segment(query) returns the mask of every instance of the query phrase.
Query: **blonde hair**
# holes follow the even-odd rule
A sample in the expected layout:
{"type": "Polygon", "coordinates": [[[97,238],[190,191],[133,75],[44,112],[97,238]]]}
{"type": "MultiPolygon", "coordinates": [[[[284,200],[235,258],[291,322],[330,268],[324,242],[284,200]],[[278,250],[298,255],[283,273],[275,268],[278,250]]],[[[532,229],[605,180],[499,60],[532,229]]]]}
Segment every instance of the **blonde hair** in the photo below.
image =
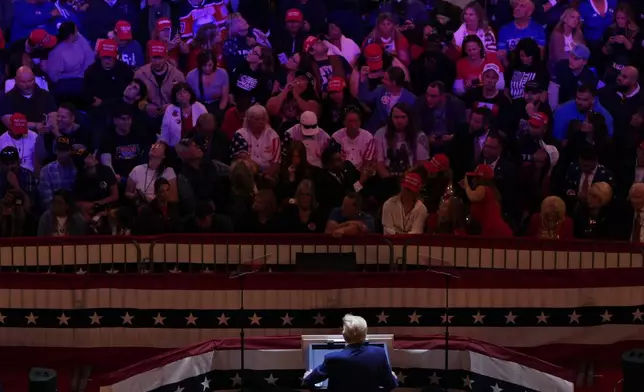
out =
{"type": "Polygon", "coordinates": [[[594,192],[598,198],[601,202],[601,206],[605,206],[607,204],[612,200],[613,194],[612,187],[608,183],[604,182],[598,182],[592,184],[588,192],[594,192]]]}
{"type": "Polygon", "coordinates": [[[247,128],[248,120],[251,117],[263,117],[266,121],[266,128],[270,128],[269,121],[269,116],[267,111],[265,107],[259,104],[256,104],[249,107],[246,112],[244,117],[243,128],[247,128]]]}
{"type": "Polygon", "coordinates": [[[572,7],[570,7],[565,10],[560,17],[559,21],[558,22],[553,30],[557,32],[562,33],[564,32],[564,26],[566,18],[573,12],[577,13],[579,17],[579,24],[572,32],[573,38],[576,33],[581,27],[582,22],[581,20],[581,16],[578,10],[572,7]]]}
{"type": "Polygon", "coordinates": [[[471,8],[477,16],[478,20],[478,28],[485,31],[489,30],[489,24],[485,10],[480,4],[475,1],[472,1],[465,5],[461,14],[461,23],[464,23],[464,19],[465,11],[471,8]]]}
{"type": "Polygon", "coordinates": [[[556,196],[548,196],[542,201],[540,211],[543,217],[547,212],[553,211],[557,213],[559,219],[562,219],[565,215],[566,211],[566,207],[564,201],[560,198],[556,196]]]}
{"type": "Polygon", "coordinates": [[[342,334],[345,340],[349,344],[362,343],[366,340],[367,334],[367,324],[365,319],[359,316],[355,316],[350,314],[346,314],[343,318],[343,323],[342,334]]]}

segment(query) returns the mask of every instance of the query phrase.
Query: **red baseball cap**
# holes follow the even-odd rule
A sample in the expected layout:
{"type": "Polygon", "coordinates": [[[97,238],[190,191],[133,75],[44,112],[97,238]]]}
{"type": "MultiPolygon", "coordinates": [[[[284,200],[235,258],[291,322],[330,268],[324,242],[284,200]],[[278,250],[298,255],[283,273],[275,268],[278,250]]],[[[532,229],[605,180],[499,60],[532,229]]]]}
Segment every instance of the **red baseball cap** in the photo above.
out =
{"type": "Polygon", "coordinates": [[[18,113],[16,113],[10,116],[10,129],[13,134],[18,135],[24,135],[28,133],[27,119],[25,115],[18,113]]]}
{"type": "Polygon", "coordinates": [[[114,40],[108,39],[100,41],[98,50],[99,54],[99,57],[106,57],[117,58],[118,54],[118,45],[114,40]]]}
{"type": "Polygon", "coordinates": [[[377,71],[383,69],[383,50],[381,46],[377,44],[373,43],[367,45],[364,49],[364,57],[365,55],[367,65],[371,71],[377,71]]]}
{"type": "Polygon", "coordinates": [[[308,53],[312,46],[318,42],[320,40],[316,37],[314,36],[310,36],[306,38],[303,44],[303,51],[306,53],[308,53]]]}
{"type": "Polygon", "coordinates": [[[402,182],[401,187],[409,190],[416,193],[419,192],[422,187],[422,179],[418,174],[414,173],[407,173],[404,177],[402,182]]]}
{"type": "Polygon", "coordinates": [[[132,35],[132,28],[129,22],[122,20],[121,20],[116,23],[115,28],[115,32],[118,39],[123,40],[132,40],[133,36],[132,35]]]}
{"type": "Polygon", "coordinates": [[[148,42],[148,53],[149,57],[166,57],[167,53],[167,49],[164,43],[160,41],[153,40],[148,42]]]}
{"type": "Polygon", "coordinates": [[[302,22],[304,18],[302,13],[299,9],[293,8],[286,11],[285,20],[287,22],[302,22]]]}
{"type": "Polygon", "coordinates": [[[172,27],[172,23],[170,19],[168,18],[161,18],[157,20],[156,25],[158,31],[161,31],[167,29],[171,29],[172,27]]]}
{"type": "Polygon", "coordinates": [[[57,41],[56,37],[50,34],[44,29],[34,29],[30,34],[29,39],[29,43],[33,46],[38,46],[42,47],[46,49],[51,49],[56,45],[57,41]]]}
{"type": "Polygon", "coordinates": [[[346,86],[346,82],[345,81],[342,77],[334,76],[329,80],[327,89],[329,93],[334,92],[343,92],[346,86]]]}
{"type": "Polygon", "coordinates": [[[492,180],[494,177],[494,170],[493,168],[486,164],[479,164],[476,168],[474,172],[467,172],[466,175],[468,176],[472,176],[481,178],[487,180],[492,180]]]}
{"type": "Polygon", "coordinates": [[[448,170],[450,167],[450,162],[448,157],[444,154],[437,154],[428,162],[424,164],[425,169],[430,173],[436,173],[448,170]]]}
{"type": "Polygon", "coordinates": [[[542,112],[537,112],[539,113],[534,113],[530,118],[528,122],[530,126],[537,127],[542,127],[548,124],[548,115],[542,112]]]}

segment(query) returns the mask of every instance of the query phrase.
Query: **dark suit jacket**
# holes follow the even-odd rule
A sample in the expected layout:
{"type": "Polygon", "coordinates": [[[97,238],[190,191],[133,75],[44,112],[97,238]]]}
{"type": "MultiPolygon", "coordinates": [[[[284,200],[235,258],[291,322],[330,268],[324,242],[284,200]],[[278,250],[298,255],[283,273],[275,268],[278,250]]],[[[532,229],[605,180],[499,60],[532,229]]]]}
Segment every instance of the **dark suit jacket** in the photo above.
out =
{"type": "Polygon", "coordinates": [[[494,168],[495,179],[495,184],[501,195],[501,201],[503,213],[512,224],[513,228],[516,228],[519,222],[520,217],[517,199],[517,190],[516,186],[517,182],[517,171],[515,165],[504,157],[500,157],[494,168]]]}
{"type": "Polygon", "coordinates": [[[374,346],[360,344],[349,345],[341,351],[331,353],[326,355],[323,363],[316,368],[303,381],[309,388],[313,388],[315,384],[328,379],[328,392],[367,392],[390,391],[397,387],[398,383],[392,372],[390,364],[383,348],[374,346]]]}
{"type": "Polygon", "coordinates": [[[328,171],[323,169],[317,171],[316,179],[314,179],[316,192],[316,198],[322,209],[328,211],[341,205],[345,195],[349,192],[355,191],[354,185],[360,178],[360,173],[350,161],[345,161],[345,167],[343,171],[342,183],[337,178],[328,171]]]}
{"type": "Polygon", "coordinates": [[[468,124],[462,124],[454,135],[454,137],[448,148],[448,154],[455,183],[463,179],[466,172],[475,170],[474,169],[479,162],[474,160],[474,137],[469,132],[469,128],[468,124]]]}

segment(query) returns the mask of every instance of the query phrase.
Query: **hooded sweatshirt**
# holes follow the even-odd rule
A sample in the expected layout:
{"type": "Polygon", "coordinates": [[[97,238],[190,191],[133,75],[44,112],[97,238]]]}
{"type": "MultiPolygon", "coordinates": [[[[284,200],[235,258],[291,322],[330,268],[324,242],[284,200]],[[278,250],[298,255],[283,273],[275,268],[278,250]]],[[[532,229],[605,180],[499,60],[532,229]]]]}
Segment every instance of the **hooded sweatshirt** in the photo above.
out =
{"type": "Polygon", "coordinates": [[[90,47],[88,42],[84,37],[79,35],[75,41],[71,42],[61,42],[49,53],[47,72],[52,82],[55,83],[61,79],[82,79],[88,67],[94,63],[95,59],[94,53],[90,47]]]}

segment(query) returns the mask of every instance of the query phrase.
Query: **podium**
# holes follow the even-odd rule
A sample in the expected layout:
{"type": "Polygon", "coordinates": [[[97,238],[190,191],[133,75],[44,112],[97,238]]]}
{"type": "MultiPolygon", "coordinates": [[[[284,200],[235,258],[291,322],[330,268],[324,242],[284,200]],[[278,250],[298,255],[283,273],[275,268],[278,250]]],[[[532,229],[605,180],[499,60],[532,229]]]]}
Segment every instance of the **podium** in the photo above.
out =
{"type": "MultiPolygon", "coordinates": [[[[302,335],[301,341],[303,365],[305,363],[305,369],[311,370],[322,364],[326,355],[331,352],[343,350],[347,345],[342,335],[302,335]]],[[[382,347],[385,352],[390,363],[389,353],[393,352],[393,334],[373,334],[366,337],[365,344],[382,347]]],[[[315,385],[319,389],[327,389],[327,380],[315,385]]]]}

